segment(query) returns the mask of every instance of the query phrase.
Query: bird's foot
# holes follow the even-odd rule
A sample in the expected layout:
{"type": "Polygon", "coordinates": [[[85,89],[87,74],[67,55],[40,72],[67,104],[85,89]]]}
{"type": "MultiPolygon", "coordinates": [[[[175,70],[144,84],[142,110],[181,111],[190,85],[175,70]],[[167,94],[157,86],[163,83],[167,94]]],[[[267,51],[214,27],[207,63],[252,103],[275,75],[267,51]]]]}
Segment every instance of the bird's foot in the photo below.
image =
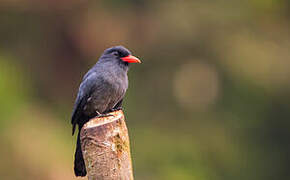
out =
{"type": "Polygon", "coordinates": [[[100,118],[103,117],[109,117],[114,115],[110,114],[101,114],[100,112],[96,111],[96,114],[98,115],[94,116],[100,118]]]}
{"type": "Polygon", "coordinates": [[[122,107],[116,107],[118,108],[114,108],[110,109],[110,113],[111,112],[122,110],[122,107]]]}

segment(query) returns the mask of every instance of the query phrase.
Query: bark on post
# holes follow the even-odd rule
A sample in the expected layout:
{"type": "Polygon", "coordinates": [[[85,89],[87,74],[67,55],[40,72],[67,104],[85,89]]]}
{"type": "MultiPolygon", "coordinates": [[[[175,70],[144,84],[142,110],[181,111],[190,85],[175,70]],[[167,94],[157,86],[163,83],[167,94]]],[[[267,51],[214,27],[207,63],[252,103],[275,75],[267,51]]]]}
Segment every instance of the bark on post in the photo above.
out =
{"type": "Polygon", "coordinates": [[[133,175],[131,159],[129,141],[128,133],[123,112],[121,110],[116,112],[108,113],[114,116],[95,118],[92,119],[84,125],[80,133],[82,150],[85,161],[88,178],[90,180],[133,180],[133,175]]]}

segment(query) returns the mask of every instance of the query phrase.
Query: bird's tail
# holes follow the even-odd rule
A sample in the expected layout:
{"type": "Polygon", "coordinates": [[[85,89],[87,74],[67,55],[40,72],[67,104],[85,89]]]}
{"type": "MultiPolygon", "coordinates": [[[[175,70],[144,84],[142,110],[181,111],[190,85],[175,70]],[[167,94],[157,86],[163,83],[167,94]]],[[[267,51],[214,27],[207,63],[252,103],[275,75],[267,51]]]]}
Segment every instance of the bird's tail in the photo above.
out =
{"type": "Polygon", "coordinates": [[[84,161],[82,152],[81,147],[80,136],[80,132],[78,132],[77,141],[75,156],[74,165],[74,171],[76,176],[86,176],[87,172],[86,171],[85,163],[84,161]]]}

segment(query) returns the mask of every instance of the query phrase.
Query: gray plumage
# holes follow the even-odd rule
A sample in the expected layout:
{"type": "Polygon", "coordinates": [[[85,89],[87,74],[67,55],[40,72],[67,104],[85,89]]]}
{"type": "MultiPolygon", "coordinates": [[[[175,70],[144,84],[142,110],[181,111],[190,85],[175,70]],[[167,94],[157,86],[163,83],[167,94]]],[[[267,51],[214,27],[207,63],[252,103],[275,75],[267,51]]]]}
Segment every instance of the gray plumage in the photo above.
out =
{"type": "Polygon", "coordinates": [[[120,61],[116,63],[116,59],[113,59],[108,56],[102,56],[101,58],[93,67],[84,77],[79,89],[72,116],[73,131],[74,133],[75,126],[78,122],[79,118],[84,115],[88,117],[94,117],[97,111],[102,114],[108,111],[113,109],[123,98],[128,87],[128,76],[127,78],[128,65],[122,65],[120,61]]]}

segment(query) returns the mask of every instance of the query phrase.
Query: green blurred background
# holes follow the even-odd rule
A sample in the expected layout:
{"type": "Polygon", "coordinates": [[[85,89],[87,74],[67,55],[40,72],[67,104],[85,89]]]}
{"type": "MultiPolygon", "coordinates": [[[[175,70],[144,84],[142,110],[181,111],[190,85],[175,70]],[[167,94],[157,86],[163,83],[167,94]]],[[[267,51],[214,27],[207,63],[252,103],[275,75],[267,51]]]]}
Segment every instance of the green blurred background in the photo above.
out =
{"type": "Polygon", "coordinates": [[[76,138],[71,136],[70,115],[81,78],[96,61],[105,48],[115,45],[124,45],[142,60],[143,64],[133,65],[129,73],[130,84],[124,104],[124,109],[130,134],[135,180],[257,180],[290,179],[290,142],[290,51],[290,2],[286,0],[276,0],[212,1],[206,0],[186,1],[162,0],[158,1],[148,0],[108,0],[98,1],[76,0],[0,0],[0,179],[24,180],[28,179],[59,180],[74,179],[73,168],[73,156],[76,138]]]}

